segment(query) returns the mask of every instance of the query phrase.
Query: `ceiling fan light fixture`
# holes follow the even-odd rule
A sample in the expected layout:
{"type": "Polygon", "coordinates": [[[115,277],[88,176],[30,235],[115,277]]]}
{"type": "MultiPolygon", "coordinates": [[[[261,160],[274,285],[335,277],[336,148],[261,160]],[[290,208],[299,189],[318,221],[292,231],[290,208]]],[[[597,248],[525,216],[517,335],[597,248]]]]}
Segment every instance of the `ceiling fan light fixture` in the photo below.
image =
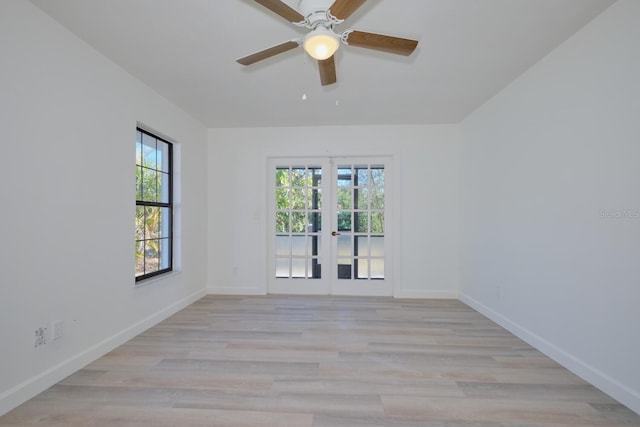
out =
{"type": "Polygon", "coordinates": [[[319,27],[307,34],[304,39],[303,46],[306,52],[313,58],[317,60],[325,60],[333,56],[338,49],[340,42],[338,36],[330,30],[324,27],[319,27]]]}

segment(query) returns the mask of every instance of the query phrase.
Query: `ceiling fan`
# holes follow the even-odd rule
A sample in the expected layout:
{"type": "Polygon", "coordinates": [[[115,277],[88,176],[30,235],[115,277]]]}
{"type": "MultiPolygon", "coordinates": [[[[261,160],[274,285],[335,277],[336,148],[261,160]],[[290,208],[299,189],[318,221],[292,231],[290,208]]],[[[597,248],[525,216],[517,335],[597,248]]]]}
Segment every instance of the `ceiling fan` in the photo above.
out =
{"type": "Polygon", "coordinates": [[[354,13],[367,0],[300,0],[297,11],[280,0],[254,0],[258,3],[294,24],[310,30],[308,34],[300,39],[294,39],[236,60],[243,65],[249,65],[296,48],[302,46],[309,55],[318,61],[321,81],[322,86],[333,84],[337,81],[334,55],[342,42],[343,44],[408,56],[416,49],[418,41],[396,37],[360,31],[350,29],[338,34],[334,32],[334,28],[354,13]]]}

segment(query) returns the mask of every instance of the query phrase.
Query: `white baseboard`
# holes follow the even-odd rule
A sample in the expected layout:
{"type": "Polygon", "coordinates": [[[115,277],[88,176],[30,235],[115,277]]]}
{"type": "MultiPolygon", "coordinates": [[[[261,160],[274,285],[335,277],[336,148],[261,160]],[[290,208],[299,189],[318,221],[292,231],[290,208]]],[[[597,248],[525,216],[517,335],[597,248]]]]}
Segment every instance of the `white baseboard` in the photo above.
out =
{"type": "Polygon", "coordinates": [[[207,294],[212,295],[245,295],[249,296],[262,295],[266,295],[266,291],[262,288],[256,287],[207,287],[207,294]]]}
{"type": "Polygon", "coordinates": [[[458,299],[459,295],[457,292],[447,291],[440,291],[418,290],[412,290],[409,289],[405,290],[398,290],[394,293],[394,297],[401,299],[458,299]]]}
{"type": "Polygon", "coordinates": [[[628,387],[594,367],[588,364],[538,335],[514,322],[469,296],[462,294],[458,298],[463,302],[509,331],[572,372],[637,413],[640,414],[640,393],[628,387]]]}
{"type": "Polygon", "coordinates": [[[204,296],[206,291],[201,290],[167,307],[131,326],[106,339],[101,342],[62,362],[0,394],[0,416],[15,408],[55,384],[116,348],[161,321],[190,305],[204,296]]]}

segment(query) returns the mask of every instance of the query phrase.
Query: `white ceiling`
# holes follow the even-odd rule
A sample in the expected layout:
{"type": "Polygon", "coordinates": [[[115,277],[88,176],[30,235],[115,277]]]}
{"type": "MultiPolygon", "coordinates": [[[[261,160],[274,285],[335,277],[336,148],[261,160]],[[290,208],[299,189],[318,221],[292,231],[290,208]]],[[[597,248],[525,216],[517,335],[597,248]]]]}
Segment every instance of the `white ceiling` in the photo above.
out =
{"type": "MultiPolygon", "coordinates": [[[[304,31],[251,0],[30,0],[106,56],[209,127],[457,123],[609,6],[616,0],[369,0],[337,29],[343,31],[350,28],[420,40],[418,48],[410,58],[343,45],[336,56],[338,84],[321,88],[317,64],[299,48],[248,67],[235,63],[237,58],[303,35],[304,31]]],[[[299,0],[283,0],[296,8],[299,0]]]]}

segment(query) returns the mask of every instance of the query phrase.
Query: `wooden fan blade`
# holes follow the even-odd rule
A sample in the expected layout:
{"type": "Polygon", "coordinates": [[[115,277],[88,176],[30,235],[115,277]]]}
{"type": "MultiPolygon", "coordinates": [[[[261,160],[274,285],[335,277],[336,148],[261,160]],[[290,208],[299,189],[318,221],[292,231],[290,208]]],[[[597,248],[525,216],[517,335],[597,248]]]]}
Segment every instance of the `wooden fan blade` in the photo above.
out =
{"type": "Polygon", "coordinates": [[[300,22],[305,20],[304,16],[286,4],[279,0],[254,0],[258,3],[291,22],[300,22]]]}
{"type": "Polygon", "coordinates": [[[318,60],[320,74],[321,84],[323,86],[329,85],[337,82],[335,60],[335,54],[329,58],[325,60],[318,60]]]}
{"type": "Polygon", "coordinates": [[[378,34],[358,31],[354,31],[348,33],[347,42],[348,45],[371,49],[407,56],[411,54],[416,48],[418,44],[418,41],[414,40],[378,34]]]}
{"type": "Polygon", "coordinates": [[[248,56],[238,59],[237,62],[243,65],[250,65],[260,61],[290,50],[298,47],[300,45],[294,41],[289,41],[279,45],[257,52],[248,56]]]}
{"type": "Polygon", "coordinates": [[[330,6],[329,10],[333,16],[339,19],[343,20],[347,18],[361,6],[367,0],[335,0],[335,2],[330,6]]]}

